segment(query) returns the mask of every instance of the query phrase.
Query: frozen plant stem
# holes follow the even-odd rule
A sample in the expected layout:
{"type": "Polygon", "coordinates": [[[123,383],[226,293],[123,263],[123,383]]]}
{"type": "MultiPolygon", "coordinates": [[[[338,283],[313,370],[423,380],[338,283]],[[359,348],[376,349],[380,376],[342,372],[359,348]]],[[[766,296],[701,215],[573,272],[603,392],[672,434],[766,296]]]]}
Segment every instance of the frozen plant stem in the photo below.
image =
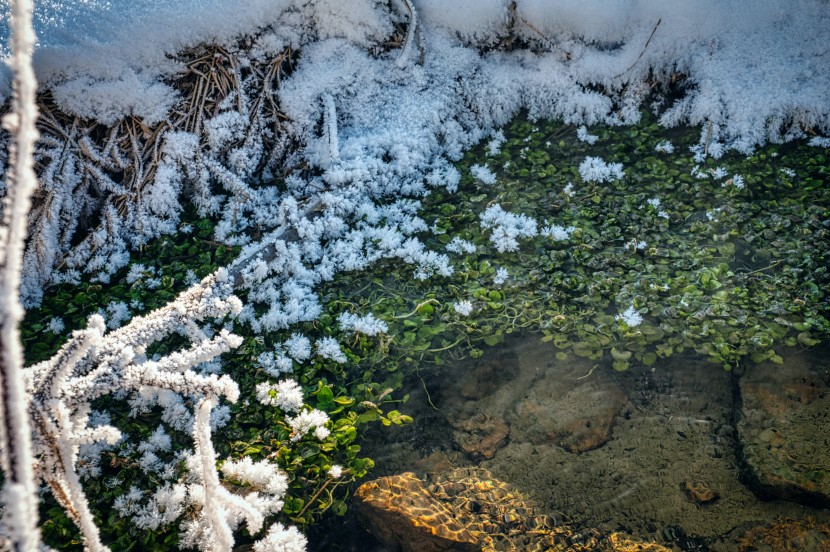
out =
{"type": "Polygon", "coordinates": [[[328,145],[328,160],[330,164],[336,164],[339,160],[339,147],[337,123],[337,113],[334,99],[331,94],[325,94],[323,97],[325,111],[324,117],[326,133],[326,137],[328,145]]]}
{"type": "MultiPolygon", "coordinates": [[[[413,41],[415,41],[419,23],[417,12],[411,0],[402,0],[402,1],[409,13],[410,17],[406,38],[401,52],[396,62],[397,67],[402,68],[407,66],[413,41]]],[[[421,33],[421,39],[419,42],[420,51],[419,64],[423,64],[425,52],[425,47],[423,43],[423,33],[421,33]]]]}
{"type": "Polygon", "coordinates": [[[708,151],[711,140],[712,130],[712,122],[710,119],[707,124],[707,131],[705,140],[704,151],[704,159],[708,157],[708,151]]]}
{"type": "Polygon", "coordinates": [[[11,0],[11,64],[14,75],[12,110],[3,120],[3,124],[13,137],[9,150],[10,164],[2,225],[0,229],[0,403],[0,453],[5,479],[3,491],[4,520],[9,532],[7,545],[14,551],[33,552],[39,549],[40,535],[37,527],[38,509],[34,479],[31,431],[27,414],[28,401],[22,377],[23,353],[18,326],[24,313],[19,297],[21,267],[31,201],[37,182],[33,167],[35,143],[38,137],[35,123],[37,116],[35,101],[37,85],[32,64],[32,54],[35,38],[32,22],[32,0],[11,0]]]}

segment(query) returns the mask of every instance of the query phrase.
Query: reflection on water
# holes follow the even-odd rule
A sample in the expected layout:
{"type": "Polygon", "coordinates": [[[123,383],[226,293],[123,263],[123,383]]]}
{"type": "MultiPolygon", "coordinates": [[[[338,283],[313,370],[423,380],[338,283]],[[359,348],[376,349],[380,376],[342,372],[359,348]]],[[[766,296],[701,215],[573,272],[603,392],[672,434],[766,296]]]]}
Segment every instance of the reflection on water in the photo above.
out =
{"type": "MultiPolygon", "coordinates": [[[[463,466],[480,466],[533,500],[540,511],[605,535],[620,530],[644,540],[659,542],[676,550],[780,550],[780,544],[762,544],[771,534],[749,530],[775,519],[804,520],[792,550],[827,550],[830,546],[827,530],[830,498],[830,448],[827,431],[830,408],[830,365],[826,350],[792,351],[783,366],[769,364],[751,365],[745,374],[728,373],[697,357],[677,355],[650,368],[633,368],[623,373],[573,356],[557,361],[555,348],[530,336],[489,351],[483,358],[460,363],[423,381],[413,379],[409,409],[417,421],[412,426],[377,432],[363,450],[378,461],[378,476],[409,471],[438,474],[463,466]]],[[[785,533],[795,527],[792,520],[771,532],[785,533]]]]}

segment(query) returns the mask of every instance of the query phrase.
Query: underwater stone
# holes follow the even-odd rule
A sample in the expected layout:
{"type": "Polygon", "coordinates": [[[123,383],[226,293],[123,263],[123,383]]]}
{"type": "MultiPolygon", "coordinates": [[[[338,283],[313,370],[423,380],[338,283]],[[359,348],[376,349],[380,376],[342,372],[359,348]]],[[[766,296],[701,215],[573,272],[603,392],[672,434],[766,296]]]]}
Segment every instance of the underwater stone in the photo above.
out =
{"type": "Polygon", "coordinates": [[[515,416],[510,419],[512,438],[538,444],[553,443],[573,453],[581,453],[600,447],[610,439],[615,419],[629,402],[625,394],[606,372],[596,370],[589,379],[576,379],[587,372],[583,369],[572,371],[563,366],[536,382],[522,400],[516,405],[515,416]]]}
{"type": "Polygon", "coordinates": [[[820,358],[819,353],[808,352],[789,356],[783,366],[767,363],[751,366],[739,382],[742,406],[738,416],[737,428],[743,451],[747,483],[761,497],[777,497],[825,507],[830,506],[830,447],[826,441],[827,428],[830,423],[830,378],[827,361],[820,358]]]}
{"type": "Polygon", "coordinates": [[[498,480],[486,469],[475,467],[460,467],[419,479],[411,472],[381,478],[361,485],[355,495],[357,512],[374,536],[387,545],[409,552],[468,551],[492,552],[506,550],[537,552],[552,550],[566,550],[574,552],[669,552],[668,548],[655,543],[642,542],[624,533],[604,533],[598,529],[566,524],[547,515],[525,495],[506,482],[498,480]]]}
{"type": "Polygon", "coordinates": [[[476,540],[455,518],[452,512],[444,505],[437,501],[425,487],[423,482],[410,471],[398,475],[382,478],[365,483],[358,488],[355,494],[355,510],[358,518],[377,539],[390,546],[399,547],[404,552],[476,552],[480,550],[476,540]]]}

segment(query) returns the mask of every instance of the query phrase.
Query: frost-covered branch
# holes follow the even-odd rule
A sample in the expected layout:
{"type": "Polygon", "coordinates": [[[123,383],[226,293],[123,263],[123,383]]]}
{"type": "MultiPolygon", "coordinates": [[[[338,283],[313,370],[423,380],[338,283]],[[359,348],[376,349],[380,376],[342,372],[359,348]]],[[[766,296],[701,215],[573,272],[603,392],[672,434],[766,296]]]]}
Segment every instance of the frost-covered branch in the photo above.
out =
{"type": "Polygon", "coordinates": [[[400,68],[406,67],[409,63],[409,59],[413,45],[416,40],[416,36],[421,36],[418,44],[420,51],[419,64],[423,65],[425,52],[424,53],[423,33],[420,28],[420,23],[418,18],[418,14],[413,4],[412,0],[401,0],[409,14],[409,21],[406,38],[400,54],[396,61],[396,65],[400,68]]]}
{"type": "Polygon", "coordinates": [[[40,542],[36,489],[32,464],[31,428],[27,414],[27,399],[22,378],[23,354],[18,326],[24,313],[19,297],[21,268],[27,229],[27,219],[37,181],[33,167],[35,142],[39,136],[35,126],[37,115],[35,100],[37,85],[32,64],[32,51],[36,42],[32,22],[32,0],[11,0],[11,7],[11,63],[14,74],[14,89],[11,112],[4,118],[3,124],[13,137],[9,150],[10,165],[6,180],[7,191],[0,230],[0,457],[5,478],[3,489],[4,522],[9,532],[9,546],[16,551],[36,552],[40,542]]]}
{"type": "Polygon", "coordinates": [[[340,157],[339,150],[339,145],[337,129],[337,113],[334,99],[330,93],[323,96],[324,108],[324,119],[327,142],[328,142],[328,151],[329,163],[337,163],[340,157]]]}
{"type": "MultiPolygon", "coordinates": [[[[191,368],[239,345],[241,338],[223,329],[210,339],[191,328],[195,322],[236,316],[241,311],[241,302],[231,294],[232,289],[226,271],[220,270],[184,292],[173,302],[106,335],[104,320],[98,315],[91,316],[87,329],[74,332],[70,339],[52,358],[26,369],[26,389],[30,397],[29,416],[33,423],[34,445],[34,473],[52,490],[53,494],[82,532],[87,550],[108,550],[102,543],[79,478],[78,467],[79,445],[100,441],[114,444],[122,437],[117,429],[109,425],[89,427],[90,402],[99,397],[129,391],[148,393],[174,392],[198,402],[194,435],[196,450],[203,460],[199,477],[207,485],[218,480],[214,465],[209,422],[210,411],[221,395],[233,403],[239,396],[238,386],[227,376],[200,375],[191,368]],[[146,359],[147,347],[174,333],[185,335],[192,341],[190,347],[170,353],[156,360],[146,359]]],[[[203,502],[212,534],[232,539],[231,526],[210,514],[231,504],[255,518],[255,510],[226,495],[219,495],[223,502],[216,506],[203,502]]],[[[226,538],[221,538],[215,550],[230,550],[226,538]]],[[[255,532],[256,523],[252,522],[249,527],[255,532]]]]}

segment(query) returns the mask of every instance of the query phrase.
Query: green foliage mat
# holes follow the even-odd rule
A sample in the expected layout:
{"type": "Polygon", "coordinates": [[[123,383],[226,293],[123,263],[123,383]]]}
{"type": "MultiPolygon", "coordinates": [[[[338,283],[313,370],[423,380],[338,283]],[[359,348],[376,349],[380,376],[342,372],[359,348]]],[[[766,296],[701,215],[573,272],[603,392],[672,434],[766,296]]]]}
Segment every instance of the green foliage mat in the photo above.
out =
{"type": "MultiPolygon", "coordinates": [[[[435,193],[426,200],[421,216],[438,231],[422,238],[435,250],[457,237],[475,244],[477,252],[454,258],[456,271],[452,278],[417,282],[391,264],[366,274],[341,275],[327,290],[326,299],[333,314],[349,301],[359,313],[369,310],[390,323],[393,358],[415,366],[446,362],[448,355],[481,354],[481,344],[496,345],[510,332],[535,331],[561,349],[560,358],[570,354],[606,361],[621,371],[634,363],[649,365],[676,352],[693,349],[729,370],[745,360],[782,362],[775,347],[815,345],[830,333],[828,310],[830,231],[830,191],[826,151],[800,143],[766,147],[747,157],[732,154],[697,165],[689,149],[700,136],[696,129],[662,129],[647,115],[638,127],[600,127],[589,130],[599,138],[593,146],[576,139],[576,128],[553,122],[537,123],[517,119],[505,132],[507,141],[496,156],[488,156],[483,145],[467,154],[459,167],[463,175],[458,194],[435,193]],[[557,241],[543,235],[523,242],[518,252],[499,254],[479,224],[479,214],[497,202],[504,210],[575,229],[567,240],[557,241]],[[583,183],[577,167],[587,155],[623,164],[625,177],[612,183],[583,183]],[[490,187],[473,178],[468,167],[485,162],[499,180],[490,187]],[[645,318],[634,328],[615,317],[632,306],[645,318]],[[471,300],[475,311],[467,318],[453,312],[454,301],[471,300]],[[658,153],[654,148],[668,137],[675,144],[675,154],[658,153]],[[508,282],[499,286],[493,282],[498,267],[509,272],[508,282]],[[693,176],[694,167],[707,178],[693,176]],[[726,175],[714,179],[718,167],[726,175]]],[[[396,369],[396,362],[384,361],[388,369],[396,369]]]]}

